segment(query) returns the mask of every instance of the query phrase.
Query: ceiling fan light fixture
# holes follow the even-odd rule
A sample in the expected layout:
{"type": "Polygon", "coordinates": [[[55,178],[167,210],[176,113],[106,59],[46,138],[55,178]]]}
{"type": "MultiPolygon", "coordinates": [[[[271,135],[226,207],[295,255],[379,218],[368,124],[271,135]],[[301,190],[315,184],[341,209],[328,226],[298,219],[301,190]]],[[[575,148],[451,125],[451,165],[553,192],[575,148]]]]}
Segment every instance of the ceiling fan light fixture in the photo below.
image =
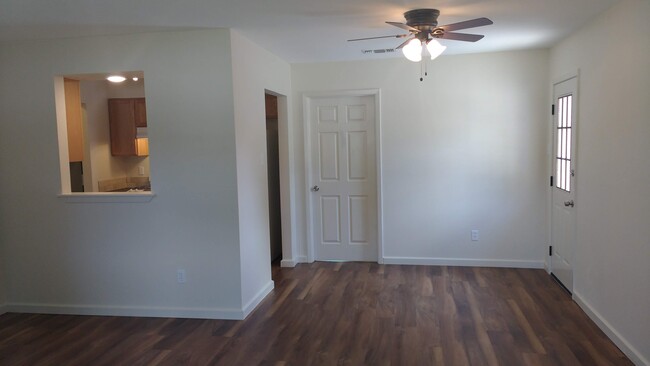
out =
{"type": "Polygon", "coordinates": [[[405,45],[402,49],[404,56],[409,60],[413,62],[418,62],[422,60],[422,43],[418,38],[414,38],[405,45]]]}
{"type": "Polygon", "coordinates": [[[433,60],[439,56],[445,51],[447,47],[440,44],[437,40],[433,39],[431,39],[427,44],[426,46],[431,58],[431,60],[433,60]]]}
{"type": "Polygon", "coordinates": [[[111,75],[112,76],[108,76],[106,79],[111,82],[118,83],[125,81],[126,79],[125,77],[118,75],[111,75]]]}

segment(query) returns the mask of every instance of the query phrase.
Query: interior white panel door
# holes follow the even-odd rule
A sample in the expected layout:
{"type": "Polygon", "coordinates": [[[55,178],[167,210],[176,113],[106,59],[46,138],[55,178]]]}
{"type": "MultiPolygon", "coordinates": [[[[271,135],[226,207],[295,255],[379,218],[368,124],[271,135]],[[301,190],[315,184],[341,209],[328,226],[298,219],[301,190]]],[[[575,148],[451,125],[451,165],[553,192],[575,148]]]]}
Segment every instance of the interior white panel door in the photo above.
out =
{"type": "Polygon", "coordinates": [[[551,260],[551,272],[569,291],[573,292],[573,274],[574,252],[576,237],[576,186],[575,182],[577,165],[576,153],[577,101],[577,78],[572,78],[554,86],[554,97],[555,109],[553,135],[553,174],[551,225],[552,255],[551,260]]]}
{"type": "Polygon", "coordinates": [[[375,135],[375,111],[374,98],[370,96],[364,97],[346,96],[331,98],[310,98],[309,117],[310,130],[309,137],[311,146],[310,177],[311,236],[316,260],[378,261],[377,232],[377,201],[375,135]]]}

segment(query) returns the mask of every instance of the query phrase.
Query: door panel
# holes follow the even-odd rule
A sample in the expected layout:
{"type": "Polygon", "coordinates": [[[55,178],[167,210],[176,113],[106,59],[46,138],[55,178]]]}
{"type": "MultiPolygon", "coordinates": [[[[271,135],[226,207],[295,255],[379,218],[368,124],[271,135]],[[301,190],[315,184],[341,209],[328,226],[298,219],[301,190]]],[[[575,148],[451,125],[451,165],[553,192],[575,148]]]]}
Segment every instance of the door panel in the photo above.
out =
{"type": "Polygon", "coordinates": [[[554,86],[554,99],[555,103],[553,163],[554,183],[552,190],[551,228],[551,237],[553,249],[553,254],[551,260],[551,271],[555,276],[569,291],[573,292],[573,273],[574,249],[576,238],[576,194],[575,175],[577,162],[575,150],[576,143],[577,111],[576,105],[577,97],[577,78],[572,78],[554,86]]]}
{"type": "Polygon", "coordinates": [[[338,196],[321,196],[321,206],[320,204],[322,223],[322,243],[331,244],[341,244],[341,234],[340,197],[338,196]]]}
{"type": "Polygon", "coordinates": [[[318,122],[319,124],[324,123],[334,123],[338,122],[337,106],[320,106],[316,109],[318,109],[318,122]]]}
{"type": "Polygon", "coordinates": [[[357,131],[355,132],[348,132],[348,178],[351,180],[361,180],[366,179],[367,175],[366,167],[366,163],[368,159],[366,152],[367,142],[365,131],[357,131]]]}
{"type": "Polygon", "coordinates": [[[349,105],[347,109],[348,113],[348,122],[353,121],[360,121],[362,122],[366,120],[366,106],[364,105],[349,105]]]}
{"type": "Polygon", "coordinates": [[[378,261],[377,238],[377,222],[375,130],[374,97],[336,97],[334,98],[310,98],[309,125],[309,136],[311,144],[310,179],[311,191],[310,195],[312,228],[311,239],[316,260],[378,261]]]}
{"type": "Polygon", "coordinates": [[[321,180],[339,180],[339,175],[338,138],[338,134],[334,132],[326,132],[324,133],[319,133],[319,160],[321,176],[320,177],[321,180]]]}
{"type": "Polygon", "coordinates": [[[368,214],[367,210],[368,206],[368,196],[349,196],[350,234],[349,240],[351,244],[367,244],[369,235],[367,222],[368,214]]]}

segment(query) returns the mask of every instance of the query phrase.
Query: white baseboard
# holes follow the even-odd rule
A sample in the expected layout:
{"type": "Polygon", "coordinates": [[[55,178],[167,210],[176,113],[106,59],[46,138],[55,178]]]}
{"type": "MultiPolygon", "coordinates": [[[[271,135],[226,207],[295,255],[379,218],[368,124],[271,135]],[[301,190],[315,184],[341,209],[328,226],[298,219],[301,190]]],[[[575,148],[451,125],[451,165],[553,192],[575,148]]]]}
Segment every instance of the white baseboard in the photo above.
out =
{"type": "Polygon", "coordinates": [[[243,308],[243,319],[247,317],[264,299],[274,288],[274,283],[275,282],[271,281],[259,291],[243,308]]]}
{"type": "Polygon", "coordinates": [[[242,320],[252,312],[255,308],[274,288],[274,282],[270,281],[267,285],[258,292],[242,309],[230,308],[184,308],[162,307],[126,306],[86,305],[62,304],[10,303],[0,307],[0,314],[6,312],[48,314],[83,315],[102,316],[152,317],[179,318],[208,319],[242,320]]]}
{"type": "Polygon", "coordinates": [[[544,261],[518,260],[508,260],[478,259],[450,258],[437,258],[415,257],[383,257],[383,264],[420,265],[431,265],[454,266],[490,267],[517,268],[521,268],[544,269],[544,261]]]}
{"type": "Polygon", "coordinates": [[[650,361],[633,346],[617,331],[587,302],[584,299],[580,294],[574,291],[573,294],[573,299],[598,326],[619,348],[635,365],[640,365],[650,366],[650,361]]]}
{"type": "Polygon", "coordinates": [[[308,263],[308,261],[307,256],[297,256],[299,257],[288,259],[283,259],[281,262],[281,267],[294,267],[299,263],[308,263]]]}
{"type": "Polygon", "coordinates": [[[544,263],[544,267],[545,271],[549,274],[551,274],[551,269],[549,264],[550,263],[545,260],[544,263]]]}
{"type": "Polygon", "coordinates": [[[282,267],[291,268],[295,267],[298,262],[294,259],[282,259],[280,265],[282,267]]]}
{"type": "Polygon", "coordinates": [[[49,314],[84,315],[107,316],[158,317],[180,318],[211,319],[241,320],[245,317],[242,309],[230,308],[175,308],[157,307],[123,306],[85,305],[59,304],[41,304],[19,303],[10,303],[5,306],[5,312],[49,314]]]}

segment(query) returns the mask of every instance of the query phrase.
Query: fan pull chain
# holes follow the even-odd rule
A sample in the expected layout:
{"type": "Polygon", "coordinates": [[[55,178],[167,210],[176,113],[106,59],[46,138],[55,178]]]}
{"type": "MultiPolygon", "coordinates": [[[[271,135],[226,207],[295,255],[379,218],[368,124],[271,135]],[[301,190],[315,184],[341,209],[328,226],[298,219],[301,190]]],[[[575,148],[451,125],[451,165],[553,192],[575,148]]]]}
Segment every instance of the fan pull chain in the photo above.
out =
{"type": "Polygon", "coordinates": [[[423,62],[420,62],[420,80],[422,83],[423,79],[423,62]]]}
{"type": "Polygon", "coordinates": [[[426,59],[423,59],[420,63],[420,75],[420,81],[423,81],[423,73],[424,75],[424,76],[428,76],[428,63],[426,59]]]}

